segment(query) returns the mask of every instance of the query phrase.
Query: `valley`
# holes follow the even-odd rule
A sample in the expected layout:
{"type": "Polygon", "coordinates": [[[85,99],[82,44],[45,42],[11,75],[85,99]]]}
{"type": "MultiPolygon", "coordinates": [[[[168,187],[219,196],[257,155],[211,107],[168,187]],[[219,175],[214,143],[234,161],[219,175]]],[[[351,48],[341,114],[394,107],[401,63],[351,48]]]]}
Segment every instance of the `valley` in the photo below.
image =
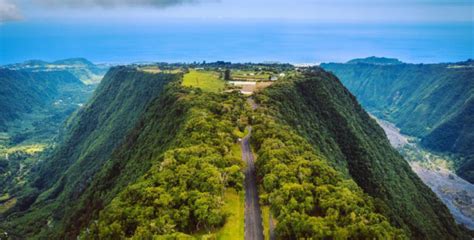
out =
{"type": "Polygon", "coordinates": [[[28,0],[0,0],[0,240],[409,240],[474,240],[474,24],[472,0],[357,1],[353,0],[28,0]]]}
{"type": "Polygon", "coordinates": [[[408,142],[409,137],[402,135],[397,128],[387,121],[376,119],[384,130],[393,147],[400,151],[400,152],[409,163],[412,169],[423,181],[426,185],[430,187],[450,210],[458,223],[464,225],[470,229],[474,229],[474,185],[461,178],[454,173],[452,164],[448,157],[435,154],[421,148],[415,140],[408,142]]]}
{"type": "Polygon", "coordinates": [[[474,182],[474,138],[472,133],[474,129],[474,64],[473,60],[455,63],[423,64],[414,64],[404,63],[396,59],[370,57],[363,59],[358,59],[344,63],[322,63],[321,67],[334,73],[341,81],[357,98],[367,111],[379,118],[389,121],[397,126],[403,134],[418,137],[421,146],[432,151],[450,156],[456,173],[464,179],[472,183],[474,182]]]}
{"type": "MultiPolygon", "coordinates": [[[[176,64],[160,63],[112,67],[81,105],[55,98],[46,101],[56,107],[59,102],[76,106],[55,128],[62,130],[48,136],[51,141],[42,145],[30,139],[23,151],[33,154],[29,171],[25,171],[25,159],[11,176],[22,179],[21,185],[16,181],[1,197],[0,230],[11,238],[52,239],[149,239],[157,236],[167,239],[279,239],[321,238],[362,239],[451,238],[468,239],[468,231],[456,224],[448,209],[431,190],[417,177],[410,166],[390,144],[389,139],[401,146],[411,140],[400,135],[393,125],[386,127],[395,137],[386,138],[383,130],[334,75],[318,67],[297,67],[287,64],[235,64],[223,61],[210,63],[176,64]],[[244,87],[255,83],[255,88],[244,87]]],[[[89,87],[69,72],[67,76],[81,86],[89,87]]],[[[76,87],[71,96],[81,92],[76,87]]],[[[3,134],[2,139],[9,141],[9,136],[3,134]]],[[[17,119],[28,119],[22,113],[17,119]]]]}
{"type": "MultiPolygon", "coordinates": [[[[0,185],[0,213],[5,212],[14,206],[20,192],[25,189],[38,167],[44,159],[61,140],[62,129],[65,122],[74,112],[84,106],[92,95],[96,84],[85,84],[91,76],[84,73],[95,67],[92,63],[80,59],[60,60],[53,65],[40,62],[29,61],[28,63],[17,64],[0,67],[0,82],[3,86],[0,90],[0,106],[2,110],[0,117],[0,185]],[[88,65],[81,64],[80,61],[85,61],[88,65]]],[[[102,74],[106,69],[94,72],[97,74],[102,74]]],[[[97,83],[97,78],[101,75],[95,75],[93,80],[97,83]]]]}

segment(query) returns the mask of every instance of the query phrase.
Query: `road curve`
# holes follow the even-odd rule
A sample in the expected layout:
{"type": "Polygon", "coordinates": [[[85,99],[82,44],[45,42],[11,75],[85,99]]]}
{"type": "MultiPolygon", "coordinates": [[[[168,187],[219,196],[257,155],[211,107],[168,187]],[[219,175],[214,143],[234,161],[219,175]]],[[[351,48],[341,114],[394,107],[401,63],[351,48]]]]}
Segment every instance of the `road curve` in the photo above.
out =
{"type": "Polygon", "coordinates": [[[243,138],[241,142],[242,156],[243,161],[247,162],[247,167],[245,173],[245,240],[264,240],[263,232],[263,228],[262,219],[257,188],[256,175],[254,161],[254,157],[250,147],[249,139],[250,139],[252,127],[248,127],[248,134],[243,138]]]}

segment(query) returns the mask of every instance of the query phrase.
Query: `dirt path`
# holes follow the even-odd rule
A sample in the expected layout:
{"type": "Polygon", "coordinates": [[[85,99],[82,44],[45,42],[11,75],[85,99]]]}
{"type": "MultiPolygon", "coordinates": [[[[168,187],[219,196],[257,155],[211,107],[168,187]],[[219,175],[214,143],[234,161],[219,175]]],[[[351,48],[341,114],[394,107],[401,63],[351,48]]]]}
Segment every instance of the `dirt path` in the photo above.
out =
{"type": "Polygon", "coordinates": [[[259,203],[259,198],[257,188],[256,175],[254,161],[254,157],[250,147],[249,139],[250,139],[252,127],[248,127],[248,134],[243,138],[241,144],[243,162],[244,160],[247,164],[247,168],[245,172],[245,240],[263,240],[263,227],[262,220],[261,211],[259,203]]]}

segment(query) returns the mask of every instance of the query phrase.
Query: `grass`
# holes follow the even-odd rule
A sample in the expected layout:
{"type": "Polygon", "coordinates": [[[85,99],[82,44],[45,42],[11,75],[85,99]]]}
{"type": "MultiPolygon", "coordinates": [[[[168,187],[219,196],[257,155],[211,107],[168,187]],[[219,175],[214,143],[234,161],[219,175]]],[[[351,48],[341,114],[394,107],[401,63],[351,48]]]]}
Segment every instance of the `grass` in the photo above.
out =
{"type": "Polygon", "coordinates": [[[269,80],[271,74],[264,72],[259,72],[243,70],[233,70],[231,74],[232,78],[234,78],[237,80],[245,80],[264,81],[269,80]]]}
{"type": "MultiPolygon", "coordinates": [[[[245,137],[248,133],[248,129],[246,127],[243,133],[242,131],[241,131],[236,127],[233,132],[234,135],[240,138],[241,138],[245,137]]],[[[240,148],[240,145],[237,146],[240,148]]]]}
{"type": "Polygon", "coordinates": [[[192,237],[194,239],[203,239],[232,240],[239,240],[244,239],[244,212],[245,208],[244,199],[244,192],[238,192],[232,188],[227,188],[224,194],[224,205],[223,209],[228,213],[228,216],[224,225],[224,226],[215,232],[211,232],[207,233],[203,232],[193,234],[192,237]]]}
{"type": "Polygon", "coordinates": [[[224,210],[230,214],[225,224],[216,234],[217,239],[244,239],[244,208],[245,208],[243,191],[239,193],[235,190],[230,188],[225,191],[224,197],[225,203],[224,210]]]}
{"type": "Polygon", "coordinates": [[[162,72],[158,67],[154,66],[143,66],[145,67],[140,67],[139,70],[144,72],[151,73],[156,73],[154,74],[162,72]]]}
{"type": "Polygon", "coordinates": [[[185,86],[201,88],[203,91],[212,92],[219,92],[223,90],[225,86],[225,82],[220,78],[219,73],[211,71],[206,71],[190,70],[190,72],[184,75],[182,85],[185,86]]]}
{"type": "Polygon", "coordinates": [[[236,157],[237,158],[242,159],[242,153],[240,145],[240,141],[239,143],[234,144],[231,148],[232,155],[236,157]]]}
{"type": "Polygon", "coordinates": [[[183,71],[179,68],[175,69],[161,69],[157,66],[142,66],[144,67],[139,67],[138,70],[143,72],[155,74],[161,73],[165,73],[174,74],[182,72],[183,71]]]}
{"type": "Polygon", "coordinates": [[[270,232],[269,225],[270,227],[269,218],[270,210],[268,205],[261,205],[262,217],[263,224],[264,230],[263,228],[264,239],[266,239],[266,240],[270,239],[270,232]]]}
{"type": "Polygon", "coordinates": [[[8,200],[10,197],[9,193],[5,193],[4,195],[0,196],[0,202],[2,202],[8,200]]]}
{"type": "Polygon", "coordinates": [[[46,147],[46,145],[44,144],[32,144],[28,145],[24,145],[16,146],[6,149],[8,150],[5,152],[10,154],[16,152],[24,152],[30,155],[34,155],[32,154],[43,152],[46,147]]]}
{"type": "MultiPolygon", "coordinates": [[[[231,239],[244,239],[244,221],[245,205],[244,192],[238,192],[233,188],[228,188],[224,193],[224,204],[223,208],[225,212],[229,215],[224,226],[215,232],[207,233],[198,233],[191,235],[196,239],[220,239],[224,240],[231,239]]],[[[232,155],[238,158],[242,158],[240,143],[235,143],[231,149],[232,155]]],[[[244,134],[240,130],[240,134],[244,134]]],[[[247,134],[247,129],[244,133],[247,134]]]]}
{"type": "Polygon", "coordinates": [[[2,204],[0,204],[0,214],[4,213],[5,212],[16,204],[17,199],[15,198],[13,198],[9,200],[2,204]]]}

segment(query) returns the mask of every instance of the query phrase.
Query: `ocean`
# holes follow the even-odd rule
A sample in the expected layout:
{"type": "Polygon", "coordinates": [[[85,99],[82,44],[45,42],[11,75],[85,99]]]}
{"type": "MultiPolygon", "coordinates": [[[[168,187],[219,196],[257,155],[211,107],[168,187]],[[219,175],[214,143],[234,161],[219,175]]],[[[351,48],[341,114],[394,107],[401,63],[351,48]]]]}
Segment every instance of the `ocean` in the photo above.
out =
{"type": "Polygon", "coordinates": [[[32,22],[28,21],[0,24],[0,64],[20,62],[31,59],[52,60],[75,57],[84,57],[96,63],[125,63],[154,61],[173,62],[215,61],[220,60],[236,62],[283,62],[303,64],[316,64],[322,62],[343,62],[354,58],[372,56],[394,57],[406,62],[426,63],[463,61],[474,57],[474,36],[472,23],[428,24],[359,24],[262,21],[219,22],[199,21],[173,21],[151,22],[136,24],[131,23],[51,22],[32,22]]]}

